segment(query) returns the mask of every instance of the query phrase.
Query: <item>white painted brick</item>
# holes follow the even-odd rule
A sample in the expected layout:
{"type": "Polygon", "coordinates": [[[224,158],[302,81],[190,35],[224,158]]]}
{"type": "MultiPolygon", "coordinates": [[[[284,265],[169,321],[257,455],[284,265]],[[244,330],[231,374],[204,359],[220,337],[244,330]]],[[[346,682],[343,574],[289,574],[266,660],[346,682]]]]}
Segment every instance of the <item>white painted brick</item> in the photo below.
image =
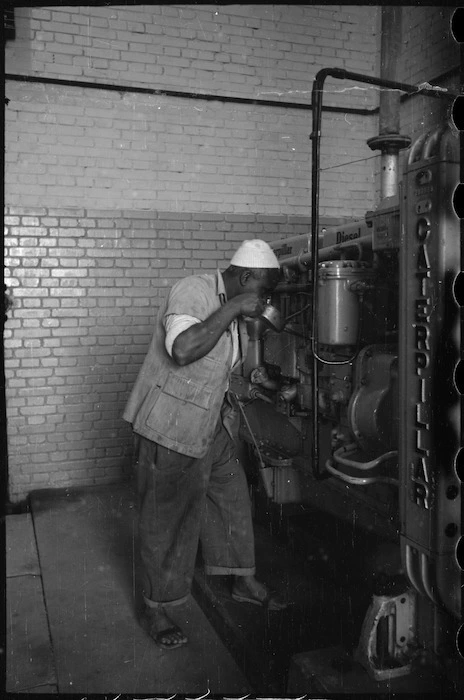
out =
{"type": "Polygon", "coordinates": [[[148,33],[140,34],[136,35],[130,31],[116,31],[117,40],[122,41],[132,42],[136,36],[138,44],[149,44],[153,41],[153,37],[148,33]]]}
{"type": "Polygon", "coordinates": [[[84,55],[88,56],[92,58],[101,58],[106,59],[119,60],[121,56],[121,52],[118,50],[99,48],[93,46],[90,48],[83,48],[84,55]]]}
{"type": "MultiPolygon", "coordinates": [[[[52,16],[50,10],[44,9],[34,8],[32,11],[32,15],[35,19],[40,20],[44,20],[49,21],[52,16]]],[[[18,18],[23,16],[24,8],[15,8],[15,14],[18,18]]]]}

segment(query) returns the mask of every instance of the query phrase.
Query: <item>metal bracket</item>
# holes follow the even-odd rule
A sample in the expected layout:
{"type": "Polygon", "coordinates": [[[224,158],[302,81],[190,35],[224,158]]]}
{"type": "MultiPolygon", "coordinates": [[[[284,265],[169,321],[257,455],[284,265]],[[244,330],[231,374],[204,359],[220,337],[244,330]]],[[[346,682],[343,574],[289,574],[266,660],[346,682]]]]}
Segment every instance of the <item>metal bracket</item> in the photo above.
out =
{"type": "Polygon", "coordinates": [[[355,653],[355,660],[365,668],[372,679],[382,681],[401,676],[408,675],[411,671],[412,657],[415,650],[415,629],[416,593],[411,589],[399,595],[390,596],[384,595],[374,595],[363,623],[359,643],[355,653]]]}

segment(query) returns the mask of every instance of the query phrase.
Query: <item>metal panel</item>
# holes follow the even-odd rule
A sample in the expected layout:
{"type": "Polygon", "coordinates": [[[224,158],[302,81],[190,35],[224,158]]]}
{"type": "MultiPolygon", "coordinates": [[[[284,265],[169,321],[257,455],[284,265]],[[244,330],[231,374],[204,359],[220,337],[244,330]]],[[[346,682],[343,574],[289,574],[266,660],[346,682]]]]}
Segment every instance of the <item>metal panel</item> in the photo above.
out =
{"type": "Polygon", "coordinates": [[[461,528],[460,483],[453,467],[460,440],[460,399],[453,382],[454,372],[460,353],[459,309],[453,295],[453,285],[460,268],[460,240],[459,221],[452,207],[453,192],[458,183],[459,167],[459,137],[445,127],[421,138],[411,147],[402,187],[402,218],[400,256],[400,352],[399,363],[400,395],[400,514],[403,562],[411,581],[417,590],[456,616],[460,617],[461,573],[454,553],[461,528]]]}

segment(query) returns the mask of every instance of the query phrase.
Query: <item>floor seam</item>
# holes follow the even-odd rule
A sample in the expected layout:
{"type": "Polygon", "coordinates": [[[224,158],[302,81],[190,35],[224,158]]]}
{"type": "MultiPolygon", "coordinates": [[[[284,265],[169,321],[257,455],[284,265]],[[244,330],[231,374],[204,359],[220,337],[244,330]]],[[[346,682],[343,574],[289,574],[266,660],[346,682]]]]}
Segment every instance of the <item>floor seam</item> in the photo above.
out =
{"type": "Polygon", "coordinates": [[[55,654],[50,622],[49,615],[45,593],[40,554],[33,510],[31,503],[31,510],[30,512],[36,550],[40,573],[40,580],[42,597],[45,613],[49,643],[52,656],[52,669],[54,677],[54,684],[57,688],[59,692],[58,677],[55,654]]]}

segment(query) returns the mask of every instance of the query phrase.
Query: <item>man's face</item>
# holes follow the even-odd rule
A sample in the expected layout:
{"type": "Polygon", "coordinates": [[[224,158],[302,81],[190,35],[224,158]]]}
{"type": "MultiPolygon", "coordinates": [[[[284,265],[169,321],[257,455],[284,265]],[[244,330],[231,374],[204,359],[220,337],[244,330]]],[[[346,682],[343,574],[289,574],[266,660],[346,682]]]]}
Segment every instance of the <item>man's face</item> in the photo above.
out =
{"type": "Polygon", "coordinates": [[[254,269],[247,278],[244,291],[257,294],[264,302],[269,297],[279,281],[280,275],[280,269],[254,269]]]}

